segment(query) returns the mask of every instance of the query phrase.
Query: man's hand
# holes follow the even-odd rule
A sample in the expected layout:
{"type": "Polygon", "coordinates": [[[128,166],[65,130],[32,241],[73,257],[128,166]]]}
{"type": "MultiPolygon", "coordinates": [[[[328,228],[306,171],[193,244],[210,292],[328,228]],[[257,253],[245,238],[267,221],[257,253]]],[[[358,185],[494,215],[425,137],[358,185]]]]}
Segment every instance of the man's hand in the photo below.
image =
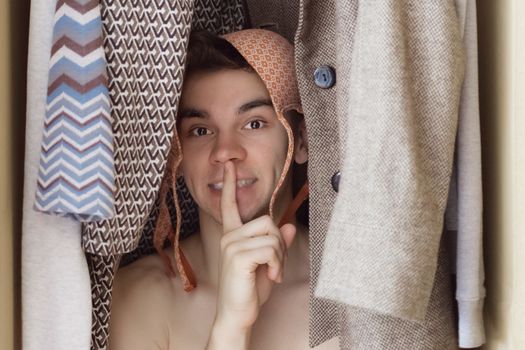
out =
{"type": "MultiPolygon", "coordinates": [[[[249,336],[250,331],[257,318],[260,308],[269,298],[273,284],[282,282],[287,248],[291,245],[296,233],[295,227],[290,224],[285,225],[279,229],[268,215],[257,218],[245,224],[242,223],[236,200],[236,176],[234,164],[230,161],[225,163],[223,186],[221,197],[221,215],[223,227],[223,235],[220,248],[221,252],[219,271],[219,285],[217,311],[214,327],[228,333],[235,332],[249,336]]],[[[222,335],[228,337],[227,333],[222,335]]]]}

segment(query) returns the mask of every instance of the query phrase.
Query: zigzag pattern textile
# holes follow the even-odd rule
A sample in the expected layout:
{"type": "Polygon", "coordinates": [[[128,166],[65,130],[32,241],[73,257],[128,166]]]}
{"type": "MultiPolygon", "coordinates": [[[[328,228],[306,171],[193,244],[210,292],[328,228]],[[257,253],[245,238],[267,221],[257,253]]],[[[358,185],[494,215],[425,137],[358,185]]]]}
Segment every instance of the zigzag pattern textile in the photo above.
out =
{"type": "Polygon", "coordinates": [[[58,0],[54,19],[53,40],[48,81],[48,95],[43,130],[43,137],[35,205],[35,209],[43,212],[65,216],[72,216],[81,221],[90,221],[111,218],[114,214],[114,194],[115,190],[113,148],[113,136],[105,58],[103,44],[101,15],[98,0],[58,0]]]}

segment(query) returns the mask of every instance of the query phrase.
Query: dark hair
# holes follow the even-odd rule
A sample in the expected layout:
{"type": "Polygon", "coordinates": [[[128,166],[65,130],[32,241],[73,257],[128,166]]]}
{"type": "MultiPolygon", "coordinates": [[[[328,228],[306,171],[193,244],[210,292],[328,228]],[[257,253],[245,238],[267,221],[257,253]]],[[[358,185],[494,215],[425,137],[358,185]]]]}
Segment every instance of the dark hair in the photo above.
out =
{"type": "MultiPolygon", "coordinates": [[[[231,43],[215,34],[203,30],[190,33],[186,62],[185,73],[185,78],[193,74],[200,72],[213,72],[225,69],[230,69],[235,70],[239,69],[251,72],[256,72],[253,68],[231,43]]],[[[294,114],[294,118],[289,118],[292,129],[295,133],[297,132],[298,114],[294,114]]],[[[294,111],[289,112],[294,113],[294,111]]]]}
{"type": "Polygon", "coordinates": [[[190,34],[186,62],[185,75],[188,76],[200,72],[212,72],[224,69],[240,69],[248,71],[253,71],[253,69],[241,54],[240,54],[235,47],[226,40],[216,35],[206,31],[195,31],[190,34]]]}

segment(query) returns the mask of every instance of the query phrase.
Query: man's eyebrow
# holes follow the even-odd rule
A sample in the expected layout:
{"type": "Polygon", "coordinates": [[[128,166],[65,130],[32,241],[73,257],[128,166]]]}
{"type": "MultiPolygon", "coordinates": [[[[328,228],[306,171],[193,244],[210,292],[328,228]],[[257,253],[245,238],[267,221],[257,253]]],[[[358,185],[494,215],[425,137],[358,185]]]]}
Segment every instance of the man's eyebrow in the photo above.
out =
{"type": "Polygon", "coordinates": [[[241,114],[246,112],[254,108],[256,108],[262,106],[268,106],[273,107],[273,104],[271,99],[262,98],[260,99],[256,99],[252,101],[246,103],[241,106],[238,110],[238,114],[241,114]]]}
{"type": "MultiPolygon", "coordinates": [[[[246,103],[240,106],[238,110],[238,114],[244,113],[254,108],[262,106],[268,106],[273,107],[273,103],[272,103],[271,99],[262,98],[256,99],[246,103]]],[[[183,108],[179,111],[177,116],[178,120],[182,120],[182,119],[191,117],[192,118],[208,118],[208,114],[204,111],[194,108],[183,108]]]]}
{"type": "Polygon", "coordinates": [[[178,116],[178,120],[179,120],[190,117],[195,118],[207,118],[207,113],[194,108],[184,108],[179,111],[178,116]]]}

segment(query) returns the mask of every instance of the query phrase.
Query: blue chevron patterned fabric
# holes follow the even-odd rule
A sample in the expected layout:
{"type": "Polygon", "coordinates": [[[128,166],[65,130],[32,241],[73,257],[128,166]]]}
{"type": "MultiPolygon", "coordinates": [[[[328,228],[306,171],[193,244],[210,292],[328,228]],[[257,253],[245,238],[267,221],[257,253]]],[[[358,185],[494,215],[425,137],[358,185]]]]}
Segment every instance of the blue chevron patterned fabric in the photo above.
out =
{"type": "Polygon", "coordinates": [[[102,25],[99,0],[58,0],[54,19],[53,38],[49,72],[46,111],[44,120],[42,145],[35,205],[36,209],[42,212],[64,216],[71,216],[81,221],[95,221],[114,217],[115,170],[114,163],[112,121],[110,111],[110,102],[103,42],[102,25]]]}

